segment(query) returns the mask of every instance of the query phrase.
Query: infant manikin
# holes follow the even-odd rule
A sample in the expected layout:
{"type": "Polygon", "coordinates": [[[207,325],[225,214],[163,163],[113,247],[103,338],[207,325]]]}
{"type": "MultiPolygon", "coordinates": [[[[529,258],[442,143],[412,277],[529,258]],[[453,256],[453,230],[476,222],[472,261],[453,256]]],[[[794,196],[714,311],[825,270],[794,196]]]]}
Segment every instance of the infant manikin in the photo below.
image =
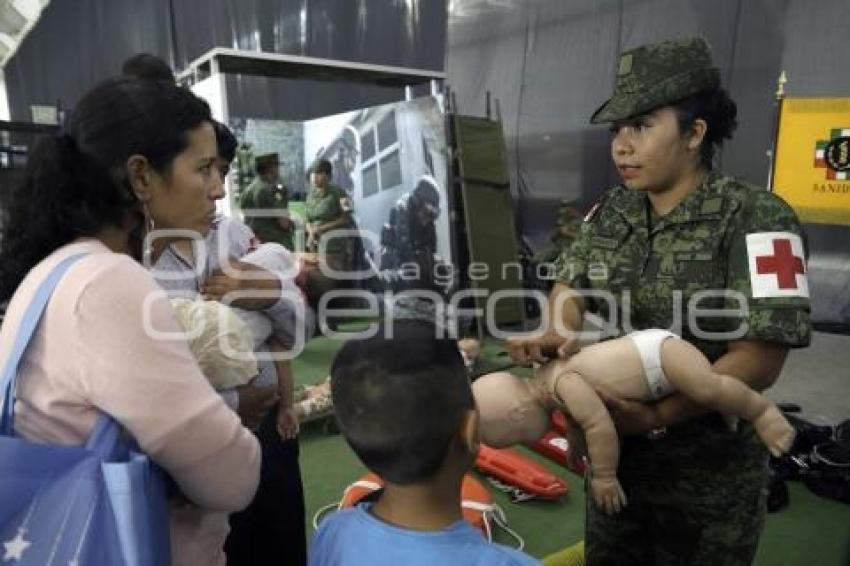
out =
{"type": "Polygon", "coordinates": [[[273,243],[264,243],[241,258],[240,261],[260,267],[276,274],[287,274],[291,276],[281,279],[282,292],[288,293],[287,300],[282,301],[275,307],[279,311],[277,324],[263,311],[250,311],[237,309],[237,313],[248,325],[254,335],[256,348],[259,349],[270,337],[287,346],[297,343],[297,332],[303,332],[302,339],[306,341],[312,336],[315,324],[315,316],[302,297],[302,293],[296,282],[296,276],[299,272],[297,256],[279,244],[273,243]],[[281,314],[284,310],[289,323],[281,324],[281,314]]]}
{"type": "Polygon", "coordinates": [[[549,429],[549,410],[563,410],[581,429],[584,434],[590,466],[590,479],[592,495],[597,505],[610,514],[618,512],[626,503],[626,497],[616,477],[619,455],[619,443],[614,424],[596,389],[602,390],[616,397],[637,401],[654,401],[677,390],[704,406],[730,416],[751,420],[758,435],[774,456],[779,456],[789,449],[794,439],[794,429],[774,404],[739,380],[713,372],[710,362],[693,345],[664,330],[642,330],[625,336],[586,347],[568,359],[554,361],[536,370],[533,379],[525,380],[505,372],[484,375],[472,384],[480,415],[481,440],[486,444],[498,447],[538,440],[549,429]]]}

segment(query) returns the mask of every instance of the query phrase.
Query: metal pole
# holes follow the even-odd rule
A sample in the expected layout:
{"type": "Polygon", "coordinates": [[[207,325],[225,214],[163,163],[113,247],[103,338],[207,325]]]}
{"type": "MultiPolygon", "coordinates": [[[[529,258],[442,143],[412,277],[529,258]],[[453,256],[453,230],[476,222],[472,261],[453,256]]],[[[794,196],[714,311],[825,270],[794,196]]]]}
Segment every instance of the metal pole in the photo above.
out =
{"type": "Polygon", "coordinates": [[[767,184],[768,190],[772,192],[774,188],[773,184],[774,182],[776,162],[776,154],[778,143],[779,130],[782,108],[785,97],[785,85],[787,82],[787,74],[783,69],[777,81],[777,89],[775,93],[776,102],[775,104],[774,125],[772,139],[772,147],[768,150],[769,162],[769,168],[767,184]]]}

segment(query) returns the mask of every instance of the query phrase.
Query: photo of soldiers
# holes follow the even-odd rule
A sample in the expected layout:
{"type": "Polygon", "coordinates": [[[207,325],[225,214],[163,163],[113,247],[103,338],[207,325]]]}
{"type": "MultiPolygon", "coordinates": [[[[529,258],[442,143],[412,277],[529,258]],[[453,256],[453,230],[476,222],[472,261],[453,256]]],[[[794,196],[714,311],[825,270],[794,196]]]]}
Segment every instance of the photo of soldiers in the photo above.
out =
{"type": "Polygon", "coordinates": [[[416,187],[402,196],[390,210],[387,221],[382,228],[381,239],[380,278],[385,288],[396,290],[409,289],[422,289],[437,290],[435,279],[435,265],[440,261],[437,252],[435,223],[440,213],[440,202],[439,193],[432,182],[424,179],[419,181],[416,187]],[[419,274],[415,279],[413,273],[419,274]]]}
{"type": "Polygon", "coordinates": [[[239,204],[242,210],[245,222],[262,242],[276,242],[293,251],[293,224],[288,215],[288,207],[289,197],[287,188],[281,183],[279,171],[280,163],[277,153],[263,154],[256,158],[256,178],[240,197],[239,204]],[[251,215],[251,210],[278,211],[275,215],[267,216],[251,215]]]}

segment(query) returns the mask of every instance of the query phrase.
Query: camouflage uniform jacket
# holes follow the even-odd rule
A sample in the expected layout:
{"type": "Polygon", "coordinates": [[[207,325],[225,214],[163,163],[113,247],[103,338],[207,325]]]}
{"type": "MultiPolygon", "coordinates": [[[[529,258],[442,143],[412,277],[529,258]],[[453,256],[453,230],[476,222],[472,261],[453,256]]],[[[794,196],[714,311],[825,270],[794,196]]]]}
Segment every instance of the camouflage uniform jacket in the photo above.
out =
{"type": "MultiPolygon", "coordinates": [[[[347,193],[335,185],[329,184],[326,189],[324,195],[319,195],[315,187],[311,188],[305,203],[305,214],[308,222],[324,224],[337,220],[345,215],[345,211],[342,206],[342,200],[347,198],[347,193]]],[[[336,237],[328,240],[326,247],[326,254],[345,253],[346,243],[344,238],[336,237]]],[[[343,226],[338,229],[348,229],[348,226],[343,226]]],[[[323,234],[322,239],[327,235],[323,234]]]]}
{"type": "MultiPolygon", "coordinates": [[[[239,203],[244,215],[246,209],[253,209],[287,211],[289,200],[288,189],[280,185],[272,185],[257,176],[251,184],[242,195],[239,203]]],[[[280,225],[277,217],[263,217],[259,216],[253,217],[245,215],[245,222],[262,242],[273,242],[278,243],[290,250],[294,250],[292,229],[284,230],[280,225]]]]}
{"type": "MultiPolygon", "coordinates": [[[[754,296],[750,271],[752,253],[748,253],[748,235],[781,232],[806,245],[802,228],[792,209],[776,195],[738,180],[712,174],[668,215],[653,219],[647,195],[621,186],[609,190],[584,223],[577,241],[558,258],[558,280],[575,289],[611,292],[612,298],[594,297],[587,300],[590,311],[596,310],[615,329],[669,328],[695,345],[713,362],[726,353],[729,339],[694,334],[736,332],[733,340],[759,340],[796,348],[809,345],[811,331],[808,292],[789,291],[780,296],[754,296]],[[741,300],[713,296],[696,301],[705,290],[734,291],[741,300]],[[702,309],[729,309],[737,312],[724,316],[700,317],[695,305],[702,309]],[[681,306],[675,298],[681,292],[681,306]]],[[[666,437],[653,441],[636,437],[625,438],[619,473],[631,501],[643,499],[673,504],[672,497],[685,504],[696,492],[714,498],[730,486],[729,475],[711,482],[706,477],[734,473],[743,483],[759,479],[766,470],[766,453],[747,425],[732,434],[716,413],[671,427],[666,437]]],[[[796,274],[805,269],[804,257],[783,265],[773,277],[791,278],[791,287],[801,283],[796,274]]]]}
{"type": "Polygon", "coordinates": [[[413,263],[422,264],[423,272],[432,273],[424,270],[432,268],[432,258],[437,250],[436,229],[432,222],[425,226],[418,226],[413,218],[417,201],[412,198],[412,193],[407,193],[398,199],[390,211],[387,221],[383,225],[380,239],[383,252],[381,263],[381,269],[396,269],[406,263],[413,263]]]}

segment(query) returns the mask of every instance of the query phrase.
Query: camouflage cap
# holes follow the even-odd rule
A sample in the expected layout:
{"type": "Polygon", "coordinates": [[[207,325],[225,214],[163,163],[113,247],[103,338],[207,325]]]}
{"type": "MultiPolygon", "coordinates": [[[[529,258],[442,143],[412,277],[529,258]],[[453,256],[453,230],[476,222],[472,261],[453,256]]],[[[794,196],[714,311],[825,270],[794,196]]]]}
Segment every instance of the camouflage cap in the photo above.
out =
{"type": "Polygon", "coordinates": [[[309,169],[309,173],[325,173],[330,176],[333,171],[333,167],[330,161],[326,159],[316,159],[311,165],[309,169]]]}
{"type": "Polygon", "coordinates": [[[270,154],[265,154],[255,157],[255,163],[256,167],[264,167],[279,164],[279,158],[277,153],[268,153],[270,154]]]}
{"type": "Polygon", "coordinates": [[[700,91],[718,88],[720,83],[719,70],[713,66],[709,45],[702,39],[693,37],[665,41],[642,46],[623,52],[620,58],[613,96],[594,112],[590,121],[594,124],[616,121],[643,114],[654,109],[687,97],[700,91]]]}

